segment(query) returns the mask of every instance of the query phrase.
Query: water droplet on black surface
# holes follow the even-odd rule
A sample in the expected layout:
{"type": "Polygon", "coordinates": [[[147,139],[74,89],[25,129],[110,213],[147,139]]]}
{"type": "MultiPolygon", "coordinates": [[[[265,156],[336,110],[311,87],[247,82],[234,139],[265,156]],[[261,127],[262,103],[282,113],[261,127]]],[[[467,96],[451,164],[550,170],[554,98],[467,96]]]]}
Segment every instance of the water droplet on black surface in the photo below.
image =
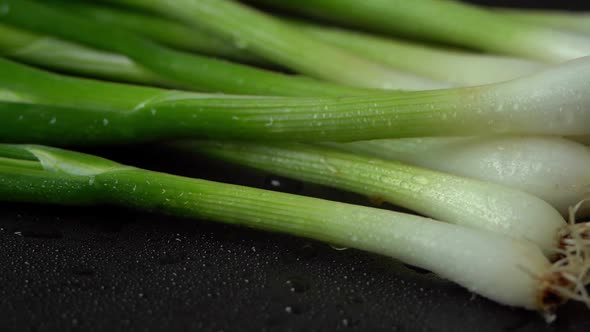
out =
{"type": "Polygon", "coordinates": [[[289,289],[292,293],[302,293],[306,292],[309,288],[309,284],[305,281],[301,279],[297,278],[290,278],[290,279],[286,281],[286,284],[289,289]]]}
{"type": "Polygon", "coordinates": [[[295,254],[299,257],[303,259],[308,259],[312,258],[317,257],[318,253],[318,249],[312,244],[306,244],[296,249],[295,254]]]}
{"type": "Polygon", "coordinates": [[[160,265],[167,265],[176,264],[181,262],[186,259],[187,253],[185,252],[180,252],[176,253],[164,253],[158,260],[160,265]]]}
{"type": "Polygon", "coordinates": [[[295,305],[287,305],[289,306],[285,306],[284,311],[289,314],[298,315],[303,313],[304,312],[301,306],[295,305]]]}
{"type": "Polygon", "coordinates": [[[48,224],[38,224],[30,224],[20,225],[15,229],[13,230],[14,234],[25,237],[29,238],[48,239],[59,239],[63,237],[63,235],[61,231],[53,226],[48,224]]]}

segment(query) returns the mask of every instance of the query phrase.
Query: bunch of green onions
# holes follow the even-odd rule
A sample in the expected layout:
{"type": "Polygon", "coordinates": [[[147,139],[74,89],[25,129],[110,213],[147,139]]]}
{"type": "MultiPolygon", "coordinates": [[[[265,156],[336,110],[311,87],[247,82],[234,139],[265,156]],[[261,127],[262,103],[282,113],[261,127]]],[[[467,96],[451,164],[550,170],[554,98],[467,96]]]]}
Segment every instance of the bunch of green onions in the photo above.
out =
{"type": "Polygon", "coordinates": [[[321,0],[315,1],[257,0],[304,16],[289,19],[230,0],[123,0],[95,4],[64,1],[0,0],[0,200],[76,205],[113,204],[183,216],[201,218],[301,236],[389,256],[436,273],[499,303],[540,311],[552,320],[555,307],[571,298],[590,304],[586,286],[590,281],[590,224],[576,220],[589,215],[590,173],[590,65],[590,29],[577,15],[564,13],[491,10],[452,1],[321,0]],[[421,216],[148,171],[85,154],[57,148],[133,143],[161,144],[188,154],[194,153],[296,179],[322,184],[365,195],[375,204],[386,201],[415,212],[421,216]],[[415,38],[421,41],[401,41],[396,35],[415,38]],[[382,33],[379,37],[353,28],[382,33]],[[306,14],[320,20],[305,21],[306,14]],[[427,22],[418,28],[412,21],[427,22]],[[440,45],[422,44],[429,39],[440,45]]]}

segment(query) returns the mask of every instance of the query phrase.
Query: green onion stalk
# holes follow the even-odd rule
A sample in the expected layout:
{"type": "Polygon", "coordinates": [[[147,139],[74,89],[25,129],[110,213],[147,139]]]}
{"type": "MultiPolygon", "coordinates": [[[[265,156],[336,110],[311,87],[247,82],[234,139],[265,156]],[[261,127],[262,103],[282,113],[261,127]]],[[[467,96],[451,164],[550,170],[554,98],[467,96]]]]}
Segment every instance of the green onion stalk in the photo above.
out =
{"type": "Polygon", "coordinates": [[[0,23],[0,55],[26,63],[69,73],[117,81],[128,82],[150,85],[174,87],[181,87],[181,85],[168,82],[163,78],[139,65],[123,55],[104,52],[48,36],[39,35],[11,26],[0,23]]]}
{"type": "Polygon", "coordinates": [[[557,252],[578,250],[585,241],[590,248],[590,224],[567,224],[557,210],[541,199],[521,191],[483,181],[479,181],[402,164],[304,144],[286,144],[201,141],[195,142],[177,143],[174,147],[185,153],[199,153],[225,161],[308,182],[312,182],[358,193],[372,198],[374,202],[388,202],[411,210],[438,220],[483,229],[534,242],[550,257],[555,257],[557,252]],[[576,237],[583,239],[574,245],[567,244],[576,237]]]}
{"type": "Polygon", "coordinates": [[[193,27],[189,27],[176,21],[146,13],[127,10],[121,8],[101,6],[82,2],[62,1],[52,1],[52,5],[61,5],[63,9],[87,16],[103,24],[119,26],[136,32],[150,38],[155,41],[176,49],[229,59],[234,61],[264,66],[271,66],[272,64],[258,56],[248,52],[239,44],[218,37],[205,30],[193,27]]]}
{"type": "MultiPolygon", "coordinates": [[[[253,2],[261,3],[344,25],[388,34],[455,45],[493,53],[512,55],[552,63],[565,61],[590,55],[590,39],[584,36],[534,24],[529,24],[512,19],[502,14],[473,5],[453,0],[444,1],[436,0],[361,0],[253,0],[253,2]]],[[[173,1],[177,4],[184,3],[189,1],[173,1]]],[[[125,2],[138,1],[142,0],[125,0],[125,2]]]]}
{"type": "Polygon", "coordinates": [[[326,42],[331,43],[367,58],[397,68],[409,71],[427,77],[452,83],[459,86],[465,86],[485,84],[508,80],[532,74],[545,68],[545,64],[524,59],[490,54],[480,54],[425,45],[392,38],[386,38],[339,28],[321,26],[301,21],[289,21],[307,33],[326,42]]]}
{"type": "Polygon", "coordinates": [[[507,8],[497,8],[496,10],[506,17],[529,23],[535,24],[547,27],[552,27],[567,30],[581,34],[590,35],[590,14],[587,12],[561,11],[555,10],[543,10],[507,8]]]}
{"type": "MultiPolygon", "coordinates": [[[[0,12],[0,23],[11,24],[42,33],[81,43],[101,50],[125,55],[132,59],[140,66],[156,74],[165,80],[188,89],[215,92],[223,91],[240,94],[281,95],[347,95],[368,93],[365,89],[352,88],[313,80],[309,78],[283,74],[242,65],[194,54],[185,53],[168,48],[130,31],[113,25],[105,25],[88,18],[36,2],[25,0],[0,0],[0,7],[9,8],[0,12]]],[[[22,43],[22,39],[11,42],[22,43]]]]}
{"type": "Polygon", "coordinates": [[[117,2],[153,11],[181,20],[186,24],[207,30],[220,36],[269,61],[302,74],[347,85],[367,88],[420,90],[449,87],[449,83],[432,80],[396,70],[386,65],[367,60],[343,49],[321,41],[270,15],[233,1],[207,0],[191,1],[126,0],[117,2]]]}
{"type": "Polygon", "coordinates": [[[568,299],[576,299],[589,302],[583,286],[588,281],[587,264],[579,257],[571,256],[552,264],[533,243],[477,229],[438,222],[431,219],[384,210],[197,179],[187,178],[130,167],[94,156],[42,146],[2,144],[0,148],[0,200],[18,202],[37,202],[67,205],[80,205],[111,204],[190,218],[207,219],[269,231],[286,233],[368,251],[398,259],[406,263],[430,270],[471,290],[503,304],[541,311],[551,320],[554,307],[568,299]]]}
{"type": "MultiPolygon", "coordinates": [[[[496,55],[472,53],[418,44],[391,38],[384,38],[347,30],[313,24],[302,21],[281,19],[285,22],[325,42],[330,43],[366,58],[399,69],[437,80],[450,82],[455,85],[474,85],[497,82],[527,75],[544,68],[543,64],[528,60],[496,55]]],[[[243,50],[236,47],[237,44],[230,40],[225,40],[205,32],[194,24],[190,28],[186,25],[181,25],[173,20],[104,6],[98,6],[81,3],[72,4],[68,3],[66,8],[79,13],[89,15],[108,24],[123,24],[130,29],[150,37],[159,42],[180,48],[185,44],[190,46],[193,39],[199,44],[193,49],[200,52],[231,58],[232,49],[243,50]],[[209,43],[200,43],[205,37],[216,41],[209,43]],[[157,25],[152,26],[151,19],[157,19],[157,25]],[[226,49],[230,51],[222,53],[216,53],[226,49]],[[175,33],[181,29],[183,33],[175,33]]],[[[261,57],[247,53],[253,62],[264,62],[261,57]]],[[[240,59],[245,52],[235,52],[233,59],[248,61],[250,59],[240,59]]]]}
{"type": "MultiPolygon", "coordinates": [[[[422,167],[508,186],[525,191],[541,198],[555,207],[564,215],[569,214],[569,208],[590,196],[590,147],[558,137],[528,136],[487,136],[485,137],[433,137],[377,140],[345,143],[326,143],[330,147],[360,155],[388,160],[393,160],[422,167]]],[[[590,215],[590,209],[585,205],[578,210],[578,216],[590,215]]]]}
{"type": "Polygon", "coordinates": [[[310,98],[237,96],[197,93],[112,83],[62,76],[0,59],[0,101],[2,101],[0,138],[7,142],[26,142],[34,137],[39,140],[42,136],[48,141],[28,141],[56,144],[71,144],[70,138],[76,137],[84,144],[99,144],[112,141],[111,135],[125,132],[119,143],[124,143],[179,138],[201,138],[298,141],[307,142],[334,141],[350,141],[382,138],[490,134],[508,133],[556,135],[590,135],[590,113],[588,108],[590,83],[585,78],[590,72],[590,58],[583,58],[524,78],[497,84],[444,90],[382,93],[364,96],[310,98]],[[69,132],[67,141],[49,134],[58,126],[69,132]],[[34,127],[40,129],[34,133],[26,129],[34,127]]]}

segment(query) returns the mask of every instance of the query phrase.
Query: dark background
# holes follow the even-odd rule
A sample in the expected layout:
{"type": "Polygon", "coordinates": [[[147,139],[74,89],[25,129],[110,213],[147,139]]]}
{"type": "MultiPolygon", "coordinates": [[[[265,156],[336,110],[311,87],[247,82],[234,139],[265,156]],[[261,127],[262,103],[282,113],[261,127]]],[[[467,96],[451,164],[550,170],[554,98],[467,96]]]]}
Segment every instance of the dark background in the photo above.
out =
{"type": "MultiPolygon", "coordinates": [[[[424,271],[417,270],[390,259],[354,250],[337,251],[328,245],[284,235],[270,234],[214,223],[146,214],[115,207],[71,208],[37,205],[0,203],[0,331],[125,330],[154,330],[187,329],[208,331],[265,330],[305,331],[309,330],[470,331],[590,331],[590,313],[583,305],[571,303],[560,309],[558,321],[548,326],[536,313],[505,307],[471,294],[462,288],[424,271]]],[[[367,204],[364,198],[322,187],[274,177],[148,147],[134,147],[92,151],[117,160],[151,169],[357,203],[367,204]],[[270,186],[271,178],[282,182],[279,188],[270,186]]],[[[589,1],[532,1],[477,1],[478,3],[575,9],[590,9],[589,1]]]]}

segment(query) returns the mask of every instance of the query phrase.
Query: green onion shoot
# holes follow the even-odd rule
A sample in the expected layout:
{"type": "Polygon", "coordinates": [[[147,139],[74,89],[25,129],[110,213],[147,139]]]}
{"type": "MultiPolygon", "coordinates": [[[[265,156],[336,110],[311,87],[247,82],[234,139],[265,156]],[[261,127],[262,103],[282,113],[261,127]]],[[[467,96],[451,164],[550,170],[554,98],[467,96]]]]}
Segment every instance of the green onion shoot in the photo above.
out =
{"type": "MultiPolygon", "coordinates": [[[[515,20],[488,9],[455,0],[362,0],[250,0],[273,6],[344,25],[372,31],[421,40],[426,40],[474,49],[492,53],[511,55],[552,63],[557,63],[585,56],[590,55],[590,38],[577,34],[515,20]]],[[[160,2],[156,0],[125,0],[124,2],[160,2]]],[[[169,1],[165,3],[183,4],[190,1],[169,1]]]]}
{"type": "MultiPolygon", "coordinates": [[[[409,164],[500,184],[525,191],[541,198],[556,208],[564,215],[568,214],[568,209],[590,195],[590,148],[559,137],[511,136],[494,136],[490,137],[443,137],[413,138],[356,142],[341,144],[329,144],[333,147],[357,154],[389,160],[394,160],[409,164]]],[[[582,216],[589,212],[582,209],[578,215],[582,216]]]]}
{"type": "Polygon", "coordinates": [[[326,148],[300,144],[264,144],[233,142],[205,142],[178,143],[175,147],[185,153],[199,153],[228,162],[255,168],[263,171],[304,181],[316,183],[350,191],[370,197],[374,203],[389,202],[441,221],[479,228],[534,242],[550,257],[555,257],[558,252],[579,250],[584,245],[590,246],[590,224],[568,224],[554,208],[543,200],[519,190],[483,181],[479,181],[395,162],[355,155],[326,148]]]}
{"type": "Polygon", "coordinates": [[[555,263],[550,263],[539,248],[531,242],[512,238],[496,233],[444,223],[421,217],[384,210],[270,191],[177,176],[134,168],[89,155],[41,146],[0,144],[0,198],[6,201],[50,203],[68,205],[112,204],[185,217],[207,219],[265,230],[286,233],[368,251],[392,257],[406,263],[430,270],[475,292],[500,303],[541,311],[551,320],[556,306],[570,298],[590,303],[583,285],[589,281],[588,272],[587,252],[576,256],[567,256],[555,263]]]}

